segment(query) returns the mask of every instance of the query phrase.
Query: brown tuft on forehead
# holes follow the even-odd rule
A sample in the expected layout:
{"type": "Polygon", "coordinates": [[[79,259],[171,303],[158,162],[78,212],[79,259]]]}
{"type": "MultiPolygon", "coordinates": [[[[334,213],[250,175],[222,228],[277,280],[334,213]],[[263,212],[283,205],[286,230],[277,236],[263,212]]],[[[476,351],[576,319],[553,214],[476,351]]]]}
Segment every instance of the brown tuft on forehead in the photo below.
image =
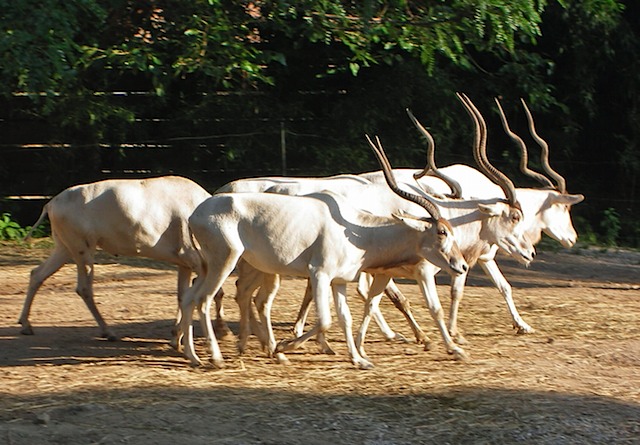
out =
{"type": "Polygon", "coordinates": [[[448,220],[444,218],[440,218],[436,221],[439,223],[444,225],[452,232],[453,232],[453,228],[448,220]]]}
{"type": "Polygon", "coordinates": [[[499,202],[507,204],[523,213],[523,211],[520,202],[516,200],[512,205],[509,201],[509,200],[501,198],[500,200],[499,198],[499,202]]]}
{"type": "Polygon", "coordinates": [[[515,201],[515,202],[512,206],[516,209],[520,211],[522,214],[523,212],[521,205],[519,201],[515,201]]]}

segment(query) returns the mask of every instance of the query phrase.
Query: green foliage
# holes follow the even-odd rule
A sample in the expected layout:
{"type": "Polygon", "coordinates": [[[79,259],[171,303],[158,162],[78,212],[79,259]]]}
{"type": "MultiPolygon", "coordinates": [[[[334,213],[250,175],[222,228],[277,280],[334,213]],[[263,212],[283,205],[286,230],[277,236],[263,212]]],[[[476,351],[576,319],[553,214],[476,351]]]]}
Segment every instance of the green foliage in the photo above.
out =
{"type": "Polygon", "coordinates": [[[34,105],[30,112],[47,118],[66,128],[81,131],[81,141],[100,141],[118,134],[108,128],[135,121],[136,111],[119,104],[109,92],[119,89],[145,91],[168,103],[187,90],[205,93],[222,90],[247,90],[267,88],[274,85],[279,67],[286,67],[294,53],[316,47],[315,53],[323,56],[312,70],[321,77],[344,72],[356,77],[364,69],[380,63],[393,64],[414,58],[433,74],[440,57],[463,66],[468,64],[466,53],[469,48],[490,52],[500,47],[513,52],[517,34],[532,39],[539,35],[540,14],[547,2],[540,0],[457,0],[453,2],[368,0],[363,2],[328,0],[238,2],[229,0],[178,2],[170,0],[148,2],[85,0],[61,3],[53,0],[44,0],[35,5],[27,0],[3,0],[0,5],[2,9],[0,49],[5,61],[0,67],[0,95],[25,94],[33,99],[34,105]]]}
{"type": "Polygon", "coordinates": [[[2,11],[0,49],[3,55],[3,63],[0,72],[2,83],[7,83],[9,88],[4,87],[2,94],[20,91],[33,95],[34,99],[38,99],[41,93],[51,95],[66,89],[66,85],[74,84],[79,73],[73,68],[82,56],[82,50],[76,42],[76,36],[87,30],[91,23],[101,23],[106,17],[105,11],[93,0],[60,3],[53,0],[45,0],[35,3],[20,0],[16,1],[2,1],[0,5],[2,11]]]}
{"type": "Polygon", "coordinates": [[[586,218],[579,216],[574,216],[572,219],[577,232],[579,236],[579,243],[589,245],[598,245],[598,234],[594,231],[592,226],[586,218]]]}
{"type": "Polygon", "coordinates": [[[620,229],[616,238],[615,242],[615,246],[631,248],[640,248],[640,223],[636,220],[626,220],[622,217],[620,217],[620,229]]]}
{"type": "Polygon", "coordinates": [[[622,231],[628,234],[624,245],[629,247],[640,248],[640,222],[636,220],[626,222],[623,226],[622,231]]]}
{"type": "Polygon", "coordinates": [[[47,230],[44,223],[32,230],[32,226],[22,227],[17,221],[13,220],[11,214],[5,211],[0,218],[0,240],[23,240],[31,229],[31,238],[39,238],[47,236],[47,230]]]}
{"type": "MultiPolygon", "coordinates": [[[[301,0],[293,3],[279,0],[149,0],[80,0],[71,2],[14,0],[0,0],[0,48],[4,63],[0,65],[0,98],[10,118],[31,119],[47,127],[47,141],[85,147],[82,161],[69,166],[87,173],[102,161],[95,147],[126,142],[148,141],[157,146],[171,146],[177,154],[168,162],[153,154],[150,165],[188,174],[190,165],[207,165],[208,171],[275,173],[280,165],[277,155],[279,123],[287,122],[289,156],[296,173],[322,174],[378,168],[363,139],[363,133],[379,134],[394,166],[417,166],[424,162],[424,145],[405,117],[406,106],[430,129],[437,141],[437,164],[470,163],[471,125],[453,93],[462,90],[474,100],[489,122],[489,157],[509,173],[517,172],[518,153],[499,129],[492,98],[500,95],[515,131],[526,136],[519,96],[528,100],[541,135],[551,143],[551,164],[567,178],[570,189],[590,197],[574,211],[601,234],[600,220],[615,220],[616,213],[604,213],[611,203],[607,196],[616,196],[615,210],[624,224],[639,219],[637,202],[640,167],[640,37],[640,3],[620,0],[360,0],[301,0]],[[193,143],[173,143],[193,137],[193,143]]],[[[626,242],[634,231],[624,227],[606,235],[608,242],[626,242]]],[[[134,157],[131,150],[119,148],[106,157],[134,157]]],[[[1,166],[3,174],[11,173],[11,167],[1,166]]],[[[534,168],[538,157],[531,152],[534,168]]]]}
{"type": "Polygon", "coordinates": [[[620,214],[613,208],[606,208],[603,214],[603,218],[600,224],[600,226],[603,231],[603,243],[608,246],[616,246],[618,238],[620,233],[621,227],[620,214]]]}
{"type": "Polygon", "coordinates": [[[13,221],[9,213],[3,213],[0,219],[0,240],[16,240],[24,238],[26,236],[27,230],[21,227],[17,222],[13,221]]]}

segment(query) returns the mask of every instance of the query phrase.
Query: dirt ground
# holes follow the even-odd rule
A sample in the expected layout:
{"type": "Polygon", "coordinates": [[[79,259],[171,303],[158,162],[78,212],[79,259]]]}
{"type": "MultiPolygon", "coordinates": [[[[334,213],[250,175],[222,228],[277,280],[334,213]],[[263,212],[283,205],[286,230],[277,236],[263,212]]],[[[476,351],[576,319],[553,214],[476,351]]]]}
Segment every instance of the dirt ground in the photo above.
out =
{"type": "MultiPolygon", "coordinates": [[[[120,259],[102,255],[96,269],[95,291],[100,310],[122,340],[114,343],[96,337],[99,330],[75,290],[75,268],[68,265],[47,281],[37,296],[30,316],[36,335],[23,336],[17,323],[31,269],[49,254],[46,243],[36,247],[0,244],[0,444],[238,444],[364,444],[469,443],[602,444],[640,443],[640,252],[605,252],[593,250],[542,251],[528,270],[505,260],[499,263],[514,288],[514,298],[523,318],[536,329],[535,335],[515,336],[502,297],[478,271],[472,271],[458,321],[469,343],[463,346],[471,358],[466,362],[455,362],[447,355],[415,284],[404,280],[400,286],[412,302],[416,316],[437,347],[427,352],[415,343],[386,342],[373,325],[365,348],[377,367],[368,371],[357,370],[347,359],[343,336],[336,325],[328,336],[339,355],[320,355],[312,342],[289,356],[291,365],[278,365],[261,351],[254,337],[246,354],[238,357],[233,337],[220,340],[227,369],[194,369],[168,345],[175,311],[175,269],[146,260],[120,259]]],[[[279,339],[289,337],[305,282],[287,278],[275,303],[273,317],[279,339]]],[[[392,327],[411,340],[411,331],[392,305],[384,300],[382,309],[392,327]]],[[[233,331],[237,332],[237,307],[233,301],[234,277],[226,282],[228,320],[233,331]]],[[[438,276],[442,305],[448,310],[448,277],[438,276]]],[[[349,299],[355,322],[363,309],[357,297],[349,299]]],[[[198,353],[205,357],[205,344],[199,339],[198,353]]]]}

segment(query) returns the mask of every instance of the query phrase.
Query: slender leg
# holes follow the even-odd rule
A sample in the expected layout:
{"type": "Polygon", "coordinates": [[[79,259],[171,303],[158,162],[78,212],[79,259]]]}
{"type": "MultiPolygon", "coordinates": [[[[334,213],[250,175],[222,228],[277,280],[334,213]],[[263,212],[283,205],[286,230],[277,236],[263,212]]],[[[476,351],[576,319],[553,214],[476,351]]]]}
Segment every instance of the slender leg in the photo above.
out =
{"type": "Polygon", "coordinates": [[[79,251],[70,249],[73,259],[77,267],[77,283],[76,292],[83,300],[85,304],[93,316],[100,328],[101,336],[111,341],[115,341],[119,339],[111,330],[100,313],[95,303],[93,290],[94,268],[94,261],[95,245],[90,246],[85,246],[85,248],[79,251]]]}
{"type": "Polygon", "coordinates": [[[439,269],[424,260],[416,268],[416,274],[417,280],[426,302],[432,317],[441,333],[447,352],[459,360],[467,359],[467,355],[462,348],[455,344],[448,332],[445,322],[442,308],[438,297],[435,279],[435,275],[439,269]]]}
{"type": "Polygon", "coordinates": [[[382,297],[383,291],[389,283],[390,277],[380,275],[376,275],[373,280],[369,289],[369,295],[365,304],[363,319],[356,338],[356,346],[358,351],[363,357],[367,358],[364,348],[364,343],[367,329],[371,319],[371,315],[375,310],[379,310],[379,303],[382,297]]]}
{"type": "MultiPolygon", "coordinates": [[[[189,286],[180,293],[178,299],[178,306],[176,319],[172,333],[172,338],[170,342],[171,346],[178,352],[182,351],[183,340],[185,332],[181,330],[183,314],[182,311],[182,302],[184,299],[186,294],[190,293],[194,287],[201,285],[201,281],[205,278],[202,272],[200,275],[196,276],[190,286],[189,286]]],[[[201,327],[203,328],[203,332],[207,332],[205,328],[201,319],[201,327]]]]}
{"type": "Polygon", "coordinates": [[[18,323],[22,325],[21,333],[25,335],[33,335],[33,329],[29,319],[30,311],[35,295],[45,280],[55,273],[65,264],[71,260],[71,258],[67,250],[57,243],[55,249],[45,261],[31,271],[29,284],[24,304],[18,323]]]}
{"type": "MultiPolygon", "coordinates": [[[[395,340],[406,341],[406,339],[400,334],[393,331],[386,321],[383,315],[379,309],[379,305],[375,305],[371,310],[370,315],[371,315],[381,331],[384,337],[388,340],[395,340]]],[[[361,273],[358,280],[357,292],[365,302],[366,302],[370,293],[370,289],[373,279],[370,274],[365,273],[361,273]]]]}
{"type": "Polygon", "coordinates": [[[197,294],[203,283],[195,283],[183,296],[180,302],[180,312],[182,316],[180,320],[176,320],[176,327],[175,329],[178,334],[177,338],[181,339],[184,347],[184,354],[190,361],[193,366],[198,366],[203,364],[195,352],[195,348],[193,336],[193,326],[192,322],[194,309],[197,303],[197,294]]]}
{"type": "MultiPolygon", "coordinates": [[[[176,318],[178,325],[182,317],[181,308],[180,304],[182,297],[190,286],[191,282],[191,275],[192,271],[189,267],[178,265],[178,272],[177,295],[177,309],[176,318]]],[[[170,343],[172,347],[180,352],[181,344],[180,346],[182,335],[177,332],[174,324],[174,329],[172,329],[170,343]]]]}
{"type": "Polygon", "coordinates": [[[352,318],[350,310],[346,300],[346,283],[332,284],[333,290],[334,302],[339,322],[344,332],[346,343],[352,363],[360,369],[371,369],[375,366],[370,361],[360,355],[354,341],[352,329],[352,318]]]}
{"type": "Polygon", "coordinates": [[[309,280],[308,279],[307,285],[302,303],[300,308],[298,314],[294,327],[294,334],[299,337],[304,333],[304,327],[308,316],[310,311],[310,305],[313,299],[313,296],[309,280]]]}
{"type": "MultiPolygon", "coordinates": [[[[211,306],[214,297],[220,289],[220,287],[216,287],[215,293],[207,294],[204,305],[199,306],[201,310],[199,315],[201,320],[204,318],[206,325],[206,335],[209,345],[209,351],[211,355],[211,361],[216,368],[224,368],[224,361],[213,328],[211,317],[211,306]],[[204,309],[204,313],[202,313],[202,309],[204,309]]],[[[232,272],[230,270],[227,276],[232,272]]]]}
{"type": "Polygon", "coordinates": [[[214,299],[216,309],[215,330],[221,338],[228,335],[232,335],[232,331],[228,326],[225,319],[223,304],[224,291],[221,289],[215,294],[214,299]]]}
{"type": "MultiPolygon", "coordinates": [[[[313,292],[310,284],[310,280],[308,280],[304,296],[294,327],[294,334],[298,337],[303,336],[305,324],[310,311],[310,304],[313,299],[313,292]]],[[[321,353],[331,355],[336,355],[326,338],[326,337],[322,331],[315,337],[321,353]]]]}
{"type": "Polygon", "coordinates": [[[412,313],[409,301],[401,292],[393,280],[391,280],[386,288],[384,292],[394,305],[404,316],[407,320],[414,334],[417,343],[420,344],[426,345],[429,341],[428,337],[420,327],[412,313]]]}
{"type": "Polygon", "coordinates": [[[468,275],[465,273],[454,277],[452,277],[451,290],[451,302],[448,329],[451,336],[458,344],[467,344],[466,340],[457,328],[457,317],[461,301],[463,297],[466,280],[468,275]]]}
{"type": "MultiPolygon", "coordinates": [[[[237,266],[238,278],[236,282],[236,299],[240,312],[240,323],[238,349],[241,354],[244,352],[248,339],[251,334],[252,330],[251,322],[254,318],[252,314],[252,307],[253,293],[262,283],[264,274],[251,266],[245,260],[240,260],[237,266]]],[[[258,335],[264,347],[264,336],[258,335]]]]}
{"type": "Polygon", "coordinates": [[[536,331],[524,321],[519,314],[515,306],[512,296],[512,289],[510,285],[499,269],[496,261],[492,259],[487,261],[479,261],[479,263],[485,272],[490,278],[503,296],[507,305],[509,311],[512,318],[514,328],[516,329],[518,334],[526,334],[533,333],[536,331]]]}
{"type": "Polygon", "coordinates": [[[181,307],[182,317],[179,330],[184,336],[183,340],[184,352],[185,356],[190,360],[193,366],[200,366],[202,363],[195,350],[193,328],[193,315],[194,309],[198,309],[200,319],[204,320],[205,332],[213,365],[218,368],[224,368],[224,362],[213,328],[210,313],[211,304],[215,295],[226,278],[226,275],[224,278],[215,280],[216,276],[207,281],[206,279],[191,288],[186,294],[181,302],[181,307]]]}
{"type": "Polygon", "coordinates": [[[290,360],[281,352],[276,352],[277,345],[274,334],[271,318],[271,311],[273,302],[280,287],[280,276],[276,274],[265,274],[261,288],[255,300],[262,327],[264,328],[266,337],[267,350],[270,356],[275,356],[278,362],[282,364],[288,364],[290,360]]]}
{"type": "Polygon", "coordinates": [[[213,364],[220,369],[225,366],[212,325],[210,308],[214,297],[221,288],[224,282],[234,269],[242,253],[233,250],[222,241],[210,247],[212,254],[208,259],[206,276],[201,280],[197,280],[197,284],[191,287],[181,302],[182,318],[180,325],[180,330],[185,336],[183,341],[185,356],[196,366],[202,363],[196,353],[193,340],[193,329],[192,322],[194,309],[198,308],[200,318],[205,320],[206,334],[213,364]]]}
{"type": "Polygon", "coordinates": [[[382,294],[378,294],[376,295],[372,295],[365,304],[365,309],[363,315],[363,319],[356,338],[356,346],[359,352],[362,357],[369,358],[368,357],[364,349],[364,345],[366,334],[371,318],[372,306],[378,306],[379,302],[382,298],[382,294]]]}
{"type": "Polygon", "coordinates": [[[331,324],[330,299],[331,291],[331,278],[325,274],[316,272],[311,272],[310,283],[316,308],[317,321],[313,328],[300,336],[290,340],[284,340],[278,343],[276,347],[276,352],[285,352],[299,348],[311,338],[317,337],[318,334],[322,334],[330,328],[331,324]]]}

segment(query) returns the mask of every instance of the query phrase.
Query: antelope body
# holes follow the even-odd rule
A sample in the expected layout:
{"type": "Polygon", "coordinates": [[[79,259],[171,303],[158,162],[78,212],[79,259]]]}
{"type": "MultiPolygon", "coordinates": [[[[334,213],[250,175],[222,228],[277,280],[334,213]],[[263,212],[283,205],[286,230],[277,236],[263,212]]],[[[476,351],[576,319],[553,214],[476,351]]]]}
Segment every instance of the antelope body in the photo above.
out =
{"type": "MultiPolygon", "coordinates": [[[[185,355],[195,364],[201,363],[194,349],[191,322],[194,308],[199,308],[201,318],[205,317],[212,360],[216,366],[222,366],[223,360],[213,331],[209,312],[212,298],[241,259],[263,273],[271,275],[289,275],[309,278],[319,320],[311,331],[289,342],[281,343],[276,352],[283,352],[297,347],[310,338],[327,331],[331,320],[329,306],[330,294],[333,293],[337,313],[346,338],[351,361],[360,368],[369,368],[373,365],[357,352],[351,332],[351,318],[346,299],[346,282],[354,280],[362,270],[382,275],[398,267],[422,263],[426,260],[457,273],[463,273],[467,266],[456,243],[448,221],[438,218],[420,219],[406,215],[376,216],[356,209],[339,196],[331,193],[322,193],[302,197],[259,193],[216,194],[199,205],[189,219],[189,227],[200,248],[206,271],[186,293],[181,301],[182,317],[177,328],[184,336],[185,355]]],[[[247,305],[240,302],[242,325],[248,322],[247,305]]],[[[386,280],[380,280],[381,291],[386,284],[386,280]]]]}
{"type": "MultiPolygon", "coordinates": [[[[527,265],[533,257],[533,248],[522,235],[521,224],[522,215],[512,202],[506,203],[500,199],[472,200],[461,201],[455,200],[431,200],[436,203],[441,214],[445,214],[450,221],[454,221],[454,231],[464,245],[463,252],[468,263],[473,264],[481,254],[487,254],[495,244],[527,265]]],[[[385,167],[385,179],[389,183],[391,190],[374,185],[355,187],[340,191],[346,200],[369,212],[379,215],[402,212],[414,214],[419,211],[414,204],[403,198],[390,172],[390,167],[381,147],[371,144],[385,167]]],[[[441,269],[431,264],[420,265],[420,270],[408,267],[396,272],[396,277],[402,276],[416,278],[420,286],[432,316],[441,331],[447,351],[463,359],[465,352],[455,344],[447,333],[435,285],[434,275],[441,269]]],[[[238,290],[238,301],[244,301],[265,279],[245,266],[239,269],[238,290]]],[[[308,292],[296,327],[296,334],[302,335],[306,310],[311,299],[308,292]]],[[[383,329],[390,330],[377,309],[377,303],[370,303],[372,313],[383,329]]],[[[318,178],[314,180],[320,189],[331,189],[331,182],[318,178]]],[[[414,194],[423,193],[420,189],[410,184],[402,184],[414,194]]],[[[269,314],[261,314],[261,319],[267,321],[267,329],[270,334],[269,314]]],[[[243,349],[246,338],[241,335],[240,349],[243,349]]],[[[375,292],[367,292],[370,299],[376,297],[375,292]]],[[[273,297],[274,289],[264,293],[273,297]]],[[[363,354],[362,340],[357,341],[363,354]]],[[[268,341],[269,345],[273,345],[274,341],[271,336],[268,341]]],[[[258,306],[262,305],[265,298],[263,294],[258,306]]],[[[273,279],[269,279],[268,283],[278,283],[273,279]]],[[[364,322],[368,324],[368,314],[364,322]]]]}
{"type": "MultiPolygon", "coordinates": [[[[550,167],[548,160],[548,145],[536,132],[532,116],[523,100],[522,103],[526,113],[530,131],[542,149],[541,156],[541,163],[546,173],[555,180],[555,184],[541,173],[534,172],[527,167],[528,156],[526,146],[522,140],[510,128],[500,104],[496,99],[504,129],[521,149],[521,171],[541,182],[544,188],[515,188],[515,194],[523,210],[525,230],[528,238],[535,244],[540,240],[543,232],[557,241],[564,247],[570,248],[577,242],[577,235],[571,220],[570,211],[572,206],[581,202],[585,197],[580,194],[569,194],[566,189],[566,181],[550,167]]],[[[431,140],[428,156],[429,163],[423,170],[411,169],[403,169],[394,171],[400,178],[415,178],[422,188],[437,194],[447,194],[453,187],[441,178],[451,178],[458,187],[456,192],[461,198],[505,196],[503,190],[478,170],[468,166],[458,164],[442,168],[436,168],[433,162],[433,145],[431,140]]],[[[531,333],[535,330],[525,322],[517,311],[512,295],[512,288],[500,270],[495,260],[496,252],[480,257],[479,264],[504,297],[515,329],[520,334],[531,333]]],[[[466,278],[460,275],[452,282],[449,330],[453,338],[465,342],[457,327],[457,315],[464,288],[466,278]]],[[[410,311],[401,293],[396,289],[388,293],[402,312],[410,311]]],[[[385,180],[383,172],[369,172],[361,176],[377,184],[385,180]]],[[[417,337],[422,337],[421,330],[413,321],[412,316],[405,313],[417,337]]],[[[426,130],[418,128],[423,134],[426,130]]]]}
{"type": "Polygon", "coordinates": [[[147,179],[125,179],[107,180],[71,187],[59,193],[45,205],[35,227],[48,215],[55,247],[49,257],[40,265],[32,270],[24,306],[19,320],[23,334],[33,334],[29,313],[36,293],[44,281],[69,261],[76,264],[78,274],[76,292],[81,296],[100,327],[101,335],[111,340],[117,338],[105,322],[94,301],[93,285],[95,252],[98,247],[114,255],[139,256],[168,262],[178,265],[178,299],[189,285],[192,272],[200,273],[202,266],[200,256],[191,243],[186,220],[198,205],[211,195],[195,182],[182,177],[168,176],[147,179]]]}

